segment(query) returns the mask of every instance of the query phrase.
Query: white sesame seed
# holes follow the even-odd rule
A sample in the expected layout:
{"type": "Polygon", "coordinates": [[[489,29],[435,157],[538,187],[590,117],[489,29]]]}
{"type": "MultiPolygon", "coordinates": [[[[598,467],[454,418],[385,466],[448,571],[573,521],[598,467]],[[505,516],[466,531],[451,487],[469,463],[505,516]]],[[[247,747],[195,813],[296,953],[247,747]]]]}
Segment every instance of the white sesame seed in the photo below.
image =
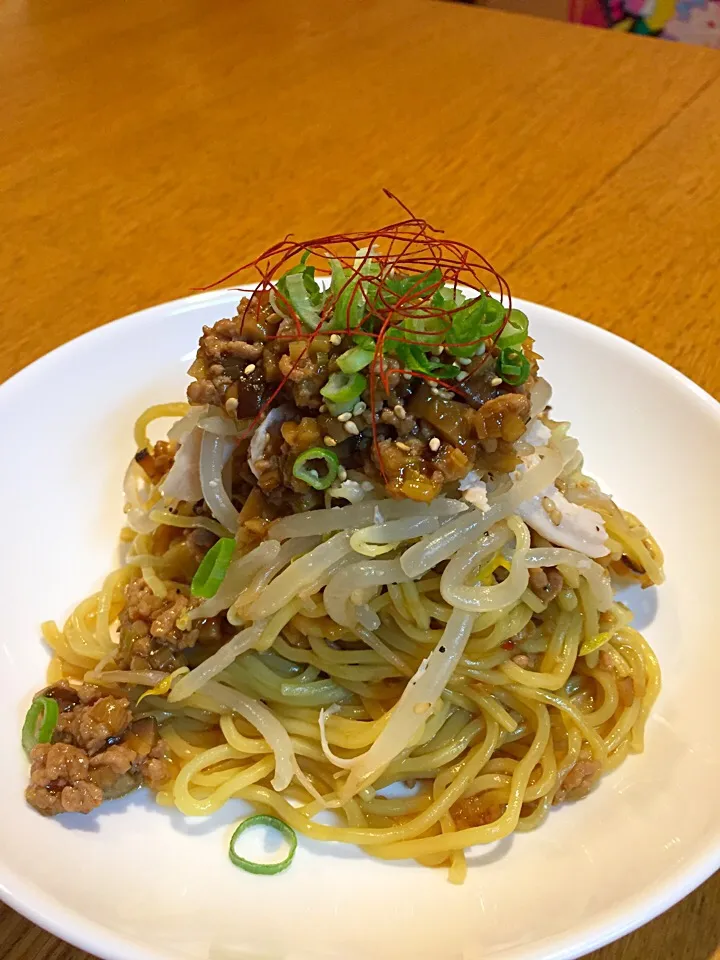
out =
{"type": "Polygon", "coordinates": [[[405,419],[406,415],[405,408],[401,404],[397,404],[393,409],[393,412],[396,417],[401,420],[405,419]]]}
{"type": "Polygon", "coordinates": [[[431,348],[431,351],[432,355],[436,356],[440,356],[444,350],[444,346],[435,346],[431,348]]]}
{"type": "Polygon", "coordinates": [[[503,382],[501,377],[497,377],[492,378],[490,382],[491,386],[497,386],[501,384],[503,382]]]}
{"type": "Polygon", "coordinates": [[[332,334],[330,338],[331,345],[338,346],[342,343],[342,337],[337,334],[332,334]]]}
{"type": "Polygon", "coordinates": [[[347,478],[347,471],[344,467],[340,466],[338,470],[338,479],[343,483],[347,478]]]}
{"type": "Polygon", "coordinates": [[[355,423],[351,421],[349,421],[344,424],[344,428],[347,433],[356,436],[360,433],[359,429],[355,423]]]}
{"type": "Polygon", "coordinates": [[[440,439],[434,436],[429,442],[429,446],[431,451],[436,452],[439,450],[441,443],[440,439]]]}
{"type": "Polygon", "coordinates": [[[454,394],[450,391],[445,389],[438,389],[438,395],[443,399],[449,400],[453,398],[454,394]]]}
{"type": "Polygon", "coordinates": [[[227,412],[231,414],[237,411],[239,403],[238,399],[231,397],[226,400],[225,404],[225,408],[227,412]]]}
{"type": "Polygon", "coordinates": [[[256,364],[252,363],[246,366],[244,370],[244,374],[249,375],[253,373],[256,369],[256,364]]]}
{"type": "Polygon", "coordinates": [[[353,408],[352,412],[353,416],[360,416],[366,409],[366,405],[363,401],[359,401],[353,408]]]}
{"type": "Polygon", "coordinates": [[[403,373],[405,374],[402,374],[403,378],[408,381],[412,379],[412,374],[407,373],[403,373]]]}
{"type": "Polygon", "coordinates": [[[325,404],[321,404],[321,405],[319,408],[319,412],[322,413],[326,412],[327,410],[327,408],[325,404]]]}
{"type": "Polygon", "coordinates": [[[466,371],[462,371],[457,375],[456,380],[460,382],[461,382],[468,378],[469,375],[466,371]]]}
{"type": "Polygon", "coordinates": [[[350,420],[352,416],[351,412],[345,412],[337,416],[337,420],[342,423],[345,423],[350,420]]]}
{"type": "Polygon", "coordinates": [[[337,445],[337,441],[327,434],[323,439],[324,444],[329,447],[333,447],[337,445]]]}
{"type": "Polygon", "coordinates": [[[472,358],[462,357],[458,357],[460,358],[456,358],[456,362],[462,366],[466,366],[470,364],[472,358]]]}
{"type": "Polygon", "coordinates": [[[437,396],[439,395],[439,391],[437,387],[433,385],[430,389],[431,394],[437,396]]]}
{"type": "Polygon", "coordinates": [[[402,451],[405,452],[410,452],[411,448],[406,444],[400,441],[396,441],[396,447],[402,451]]]}

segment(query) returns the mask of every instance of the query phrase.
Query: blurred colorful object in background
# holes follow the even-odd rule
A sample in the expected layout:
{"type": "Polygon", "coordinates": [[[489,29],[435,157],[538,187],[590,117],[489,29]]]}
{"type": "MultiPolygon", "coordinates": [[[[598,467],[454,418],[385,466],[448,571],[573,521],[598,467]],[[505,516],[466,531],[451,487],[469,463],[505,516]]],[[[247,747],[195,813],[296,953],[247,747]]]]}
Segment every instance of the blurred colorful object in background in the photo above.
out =
{"type": "Polygon", "coordinates": [[[660,37],[720,49],[720,2],[716,0],[569,0],[569,17],[571,21],[633,33],[660,37]]]}

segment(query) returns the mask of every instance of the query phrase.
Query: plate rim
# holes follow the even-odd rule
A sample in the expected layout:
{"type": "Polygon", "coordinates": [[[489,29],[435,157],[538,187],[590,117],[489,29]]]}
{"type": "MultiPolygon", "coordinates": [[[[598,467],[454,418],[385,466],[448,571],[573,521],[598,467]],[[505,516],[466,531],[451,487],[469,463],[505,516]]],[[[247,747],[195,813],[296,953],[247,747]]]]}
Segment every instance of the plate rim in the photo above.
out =
{"type": "MultiPolygon", "coordinates": [[[[720,869],[720,835],[719,831],[703,853],[620,904],[617,908],[603,910],[582,932],[554,936],[505,951],[502,960],[575,960],[590,951],[609,944],[648,923],[683,899],[720,869]]],[[[52,897],[5,866],[0,850],[0,898],[11,908],[46,931],[79,948],[102,956],[104,960],[174,960],[169,954],[139,945],[137,941],[61,905],[52,897]]],[[[158,303],[101,324],[69,340],[21,368],[0,384],[0,418],[15,390],[22,389],[26,380],[40,375],[53,364],[78,348],[82,349],[121,327],[134,327],[158,312],[170,315],[213,304],[232,304],[240,293],[252,291],[257,284],[248,283],[241,286],[218,288],[158,303]]],[[[643,347],[609,330],[552,307],[522,298],[513,298],[513,304],[547,311],[560,323],[580,327],[585,338],[604,341],[683,389],[706,409],[720,434],[720,402],[688,377],[643,347]]]]}

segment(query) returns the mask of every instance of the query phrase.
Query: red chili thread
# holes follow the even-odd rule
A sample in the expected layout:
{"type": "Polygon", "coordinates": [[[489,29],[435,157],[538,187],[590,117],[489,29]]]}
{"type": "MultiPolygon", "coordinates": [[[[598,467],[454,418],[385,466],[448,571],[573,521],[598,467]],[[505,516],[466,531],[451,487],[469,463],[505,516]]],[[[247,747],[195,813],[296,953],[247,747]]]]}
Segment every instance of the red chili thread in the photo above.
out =
{"type": "Polygon", "coordinates": [[[247,271],[255,271],[258,281],[242,311],[241,332],[251,306],[255,311],[256,323],[260,324],[262,308],[272,293],[276,305],[294,324],[294,334],[272,335],[269,339],[305,341],[304,348],[243,434],[243,438],[251,434],[304,358],[343,294],[352,287],[363,297],[367,309],[375,305],[386,313],[379,331],[363,330],[364,315],[356,326],[351,325],[350,313],[352,298],[348,300],[345,323],[335,332],[372,338],[375,343],[374,357],[370,366],[369,389],[373,443],[383,480],[387,481],[379,445],[375,406],[378,378],[387,397],[391,394],[390,374],[409,374],[466,398],[461,385],[415,370],[408,370],[400,366],[386,367],[384,343],[400,339],[409,344],[427,348],[428,339],[449,332],[454,314],[465,308],[466,303],[451,308],[435,307],[431,301],[434,294],[445,286],[451,287],[456,297],[459,284],[468,287],[478,295],[490,292],[489,284],[496,289],[507,306],[503,323],[492,337],[468,341],[465,346],[494,345],[508,320],[513,305],[508,284],[483,255],[466,243],[444,238],[443,232],[413,213],[410,208],[386,188],[384,193],[400,206],[408,217],[375,230],[332,235],[296,242],[288,235],[251,260],[201,290],[212,289],[247,271]],[[292,263],[309,251],[308,265],[323,264],[327,270],[332,257],[350,274],[338,293],[326,297],[317,329],[309,331],[288,300],[277,288],[277,282],[292,263]],[[385,282],[390,271],[401,276],[421,276],[435,269],[441,271],[437,282],[423,285],[421,298],[410,291],[389,302],[385,282]],[[404,326],[401,338],[392,336],[392,330],[415,316],[420,302],[425,317],[443,320],[439,331],[413,331],[404,326]],[[366,276],[363,270],[371,259],[380,265],[380,276],[366,276]],[[364,247],[366,252],[359,259],[358,252],[364,247]]]}

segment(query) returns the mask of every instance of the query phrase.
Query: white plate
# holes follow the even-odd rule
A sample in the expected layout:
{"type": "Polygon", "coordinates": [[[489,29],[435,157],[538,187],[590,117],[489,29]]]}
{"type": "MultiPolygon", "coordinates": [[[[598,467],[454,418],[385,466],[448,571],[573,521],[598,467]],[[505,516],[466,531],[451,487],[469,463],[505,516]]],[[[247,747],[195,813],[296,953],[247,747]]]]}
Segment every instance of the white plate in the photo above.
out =
{"type": "Polygon", "coordinates": [[[354,848],[301,841],[291,871],[276,877],[254,877],[232,867],[226,853],[230,827],[245,811],[237,801],[211,819],[192,820],[157,807],[142,793],[103,807],[97,815],[44,820],[23,803],[27,764],[20,748],[20,724],[31,694],[42,684],[47,661],[37,625],[44,619],[59,618],[98,584],[115,561],[123,470],[134,451],[131,428],[135,415],[151,402],[181,399],[201,325],[232,314],[238,294],[222,290],[150,309],[89,333],[41,359],[0,388],[1,497],[4,536],[0,553],[3,616],[0,637],[0,700],[8,711],[0,729],[2,780],[0,827],[0,894],[9,904],[54,933],[108,960],[523,960],[574,958],[652,918],[694,888],[720,866],[720,788],[717,606],[717,553],[720,540],[720,405],[662,362],[608,333],[540,306],[525,305],[555,393],[554,415],[572,420],[590,472],[648,524],[667,553],[667,586],[631,596],[638,623],[660,656],[665,685],[648,727],[646,753],[630,759],[585,801],[556,810],[539,830],[475,851],[465,886],[448,885],[444,873],[406,863],[376,862],[354,848]]]}

